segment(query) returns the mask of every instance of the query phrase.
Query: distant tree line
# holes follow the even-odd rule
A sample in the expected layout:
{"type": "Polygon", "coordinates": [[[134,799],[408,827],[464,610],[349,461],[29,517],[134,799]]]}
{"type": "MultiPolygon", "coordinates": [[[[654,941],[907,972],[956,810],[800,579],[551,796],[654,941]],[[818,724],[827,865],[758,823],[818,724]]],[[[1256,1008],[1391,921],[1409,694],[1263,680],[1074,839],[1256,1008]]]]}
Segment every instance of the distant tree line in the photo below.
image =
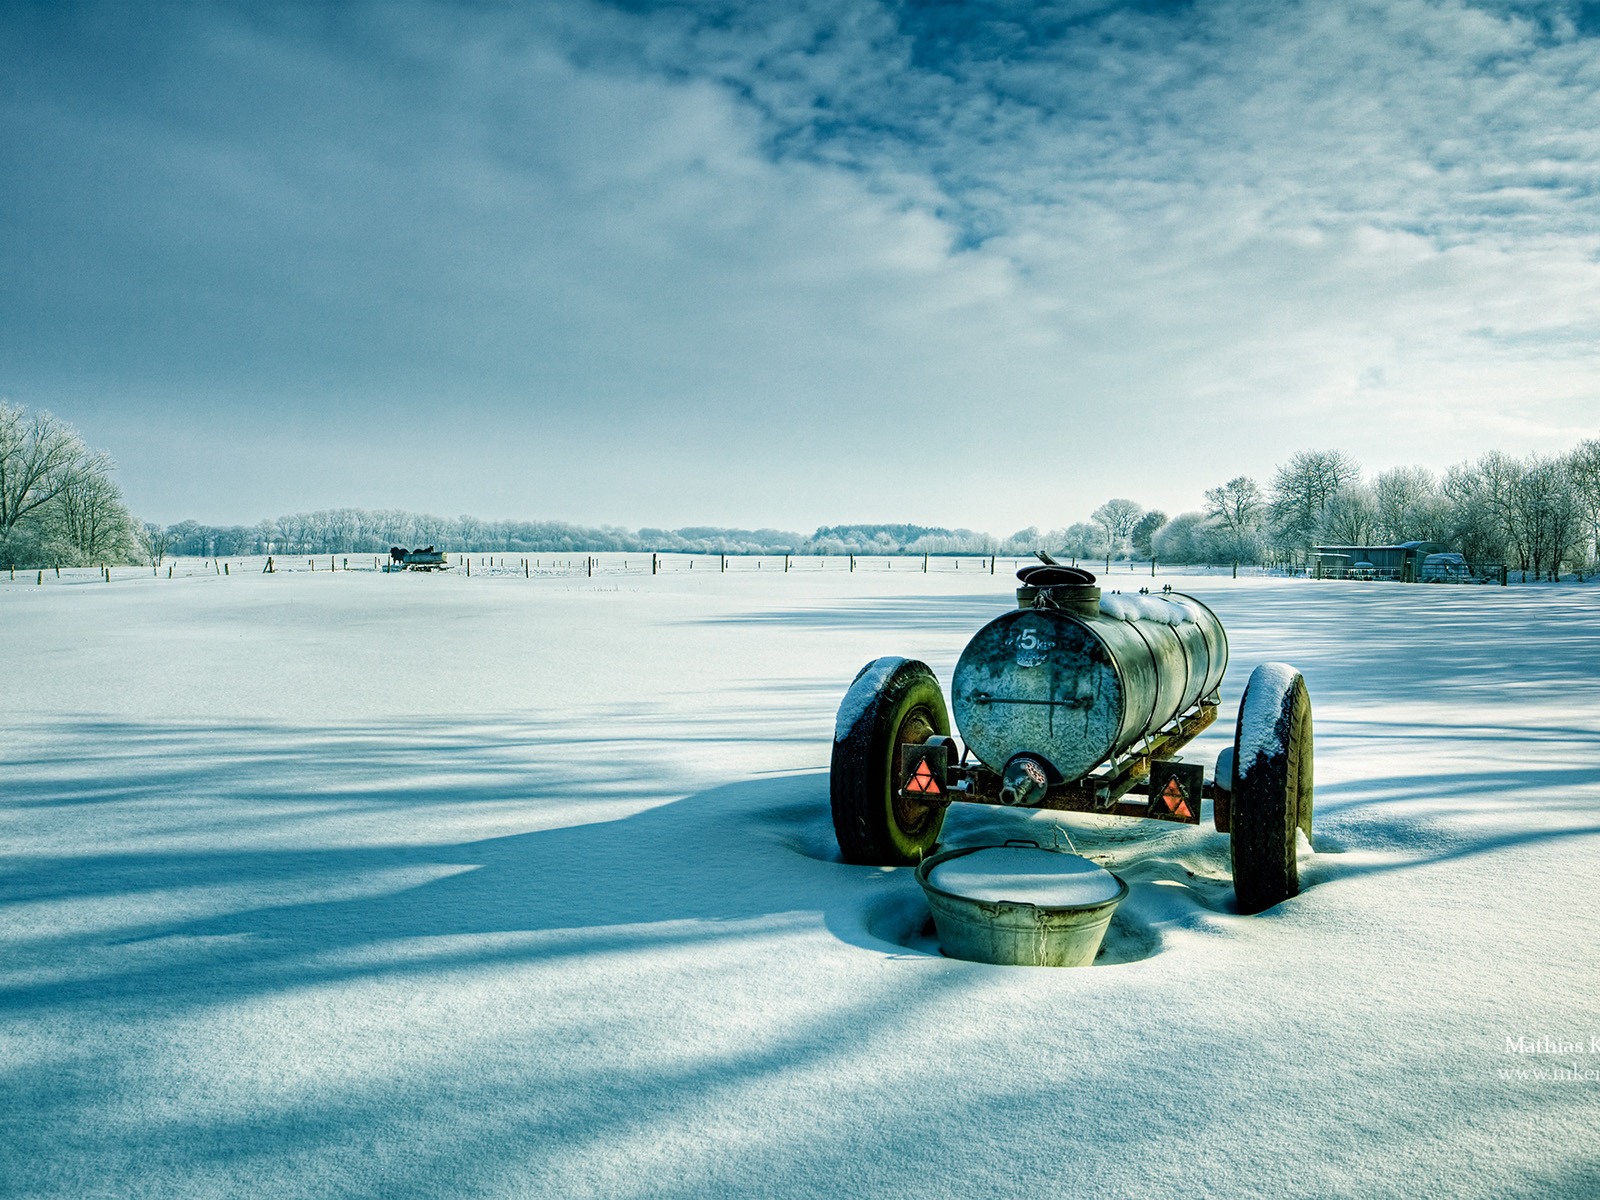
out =
{"type": "Polygon", "coordinates": [[[1554,578],[1563,568],[1585,570],[1595,566],[1600,538],[1600,439],[1589,439],[1565,455],[1517,457],[1497,450],[1451,467],[1440,476],[1419,466],[1399,466],[1365,479],[1358,463],[1339,451],[1301,450],[1277,468],[1268,486],[1242,475],[1204,491],[1204,508],[1171,517],[1146,513],[1131,500],[1111,500],[1085,524],[1045,537],[1080,557],[1136,555],[1176,563],[1304,565],[1317,545],[1369,546],[1428,540],[1460,553],[1473,565],[1503,564],[1536,577],[1554,578]]]}
{"type": "Polygon", "coordinates": [[[0,567],[109,564],[140,560],[146,553],[142,538],[111,475],[115,466],[105,454],[91,449],[71,426],[44,412],[32,412],[0,399],[0,567]]]}
{"type": "Polygon", "coordinates": [[[833,555],[845,554],[990,553],[998,548],[994,537],[968,530],[900,524],[835,526],[821,528],[812,535],[768,528],[753,530],[707,526],[667,529],[647,527],[634,531],[614,526],[587,526],[558,522],[484,520],[471,516],[448,518],[402,511],[341,508],[289,515],[247,526],[209,526],[191,520],[164,527],[146,526],[145,538],[154,555],[219,556],[258,554],[386,553],[391,546],[413,547],[431,545],[472,553],[552,554],[618,551],[686,553],[833,555]]]}
{"type": "Polygon", "coordinates": [[[434,516],[398,510],[328,509],[279,517],[251,525],[139,524],[128,513],[107,456],[88,447],[74,429],[50,415],[0,401],[0,567],[159,561],[168,555],[218,557],[258,554],[384,554],[392,546],[436,546],[462,553],[556,554],[612,551],[800,555],[988,554],[1021,555],[1040,549],[1081,561],[1151,558],[1173,564],[1304,565],[1318,544],[1374,545],[1425,539],[1460,552],[1474,565],[1502,564],[1537,577],[1593,568],[1600,551],[1600,438],[1587,440],[1565,455],[1518,457],[1496,450],[1437,474],[1419,466],[1401,466],[1365,478],[1358,463],[1337,450],[1301,450],[1279,466],[1266,486],[1242,474],[1205,491],[1203,507],[1171,517],[1122,496],[1108,500],[1082,521],[1047,531],[1031,526],[1002,539],[972,530],[905,524],[824,525],[809,536],[792,531],[701,526],[666,529],[434,516]]]}

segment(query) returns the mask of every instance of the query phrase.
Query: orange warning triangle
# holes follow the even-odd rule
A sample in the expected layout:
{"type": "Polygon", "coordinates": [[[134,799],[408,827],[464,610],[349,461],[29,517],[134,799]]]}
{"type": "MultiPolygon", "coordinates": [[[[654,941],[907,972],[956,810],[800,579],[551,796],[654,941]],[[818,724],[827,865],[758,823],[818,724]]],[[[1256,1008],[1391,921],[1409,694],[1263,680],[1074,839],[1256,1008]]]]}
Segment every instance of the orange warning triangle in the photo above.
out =
{"type": "Polygon", "coordinates": [[[919,763],[904,787],[907,792],[938,795],[941,790],[928,765],[925,757],[919,763]]]}
{"type": "Polygon", "coordinates": [[[1187,803],[1186,797],[1178,783],[1178,779],[1175,775],[1169,779],[1161,794],[1161,798],[1170,812],[1187,818],[1193,815],[1187,803]]]}

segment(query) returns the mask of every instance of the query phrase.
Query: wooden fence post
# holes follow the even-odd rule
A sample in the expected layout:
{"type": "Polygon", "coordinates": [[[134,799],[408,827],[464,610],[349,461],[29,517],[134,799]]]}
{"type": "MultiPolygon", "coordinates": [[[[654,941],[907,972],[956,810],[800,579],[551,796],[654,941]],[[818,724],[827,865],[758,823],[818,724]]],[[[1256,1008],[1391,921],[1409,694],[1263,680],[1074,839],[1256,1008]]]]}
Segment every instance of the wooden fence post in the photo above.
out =
{"type": "Polygon", "coordinates": [[[658,558],[656,553],[652,553],[651,560],[651,572],[652,576],[656,575],[658,571],[658,558]]]}

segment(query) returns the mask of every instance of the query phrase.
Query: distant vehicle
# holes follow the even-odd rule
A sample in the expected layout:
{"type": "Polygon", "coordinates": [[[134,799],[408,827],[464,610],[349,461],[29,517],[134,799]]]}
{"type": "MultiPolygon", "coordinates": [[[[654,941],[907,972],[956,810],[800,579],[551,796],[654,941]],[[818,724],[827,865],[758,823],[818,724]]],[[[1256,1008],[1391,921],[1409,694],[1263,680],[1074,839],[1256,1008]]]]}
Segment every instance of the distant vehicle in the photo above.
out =
{"type": "Polygon", "coordinates": [[[383,570],[387,572],[406,570],[427,571],[448,570],[449,566],[443,553],[430,546],[423,549],[408,550],[398,546],[392,546],[390,550],[390,561],[384,565],[383,570]]]}
{"type": "Polygon", "coordinates": [[[1180,593],[1102,596],[1092,573],[1045,561],[1019,571],[1018,607],[982,627],[969,642],[955,667],[951,700],[964,745],[957,744],[939,681],[923,662],[895,657],[876,658],[859,672],[838,709],[831,763],[830,794],[834,828],[846,862],[895,866],[916,863],[934,851],[949,804],[956,801],[1200,823],[1201,798],[1212,798],[1214,826],[1229,835],[1233,882],[1240,912],[1258,912],[1298,893],[1297,831],[1312,832],[1312,710],[1302,674],[1284,663],[1264,663],[1251,674],[1240,705],[1233,746],[1221,753],[1210,781],[1201,765],[1182,763],[1175,753],[1215,721],[1229,644],[1218,618],[1204,603],[1180,593]]]}
{"type": "Polygon", "coordinates": [[[1422,582],[1463,583],[1478,581],[1461,553],[1437,553],[1426,556],[1422,567],[1421,576],[1422,582]]]}

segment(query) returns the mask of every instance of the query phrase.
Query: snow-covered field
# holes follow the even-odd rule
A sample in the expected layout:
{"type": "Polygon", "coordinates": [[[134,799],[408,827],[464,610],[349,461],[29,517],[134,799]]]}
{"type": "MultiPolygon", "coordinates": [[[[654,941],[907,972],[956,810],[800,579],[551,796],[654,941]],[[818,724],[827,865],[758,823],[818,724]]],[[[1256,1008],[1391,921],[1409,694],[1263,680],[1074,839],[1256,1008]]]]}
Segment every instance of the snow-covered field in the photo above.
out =
{"type": "Polygon", "coordinates": [[[1572,586],[1470,589],[1207,578],[1180,581],[1218,611],[1233,641],[1221,722],[1190,755],[1215,756],[1250,668],[1280,658],[1305,670],[1317,716],[1316,846],[1303,895],[1256,918],[1231,913],[1225,838],[1210,828],[958,809],[945,841],[1064,836],[1131,881],[1099,966],[1075,970],[982,967],[938,956],[911,872],[840,864],[829,824],[826,770],[835,707],[859,665],[884,652],[925,658],[946,682],[965,639],[1012,600],[1003,571],[678,570],[649,575],[261,573],[248,569],[0,581],[0,1193],[17,1196],[900,1196],[1597,1195],[1600,1174],[1600,592],[1572,586]]]}

